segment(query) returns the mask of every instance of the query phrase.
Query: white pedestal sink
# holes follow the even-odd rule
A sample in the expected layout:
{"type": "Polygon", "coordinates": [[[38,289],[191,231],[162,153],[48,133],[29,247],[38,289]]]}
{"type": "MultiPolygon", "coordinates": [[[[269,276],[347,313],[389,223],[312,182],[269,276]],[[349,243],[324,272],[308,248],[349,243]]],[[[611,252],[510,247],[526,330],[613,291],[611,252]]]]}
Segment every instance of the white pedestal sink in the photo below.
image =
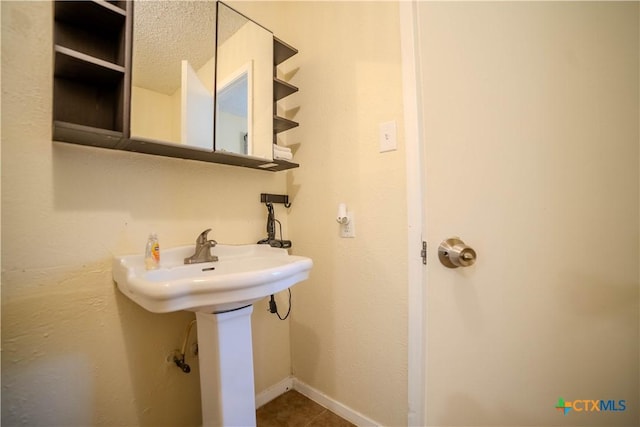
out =
{"type": "Polygon", "coordinates": [[[255,399],[250,318],[253,308],[251,304],[267,296],[278,292],[308,278],[313,263],[309,258],[289,255],[285,249],[272,248],[266,245],[217,245],[212,252],[220,258],[218,262],[184,265],[183,260],[194,253],[195,245],[163,250],[159,269],[146,271],[143,254],[115,257],[113,263],[113,278],[122,293],[149,311],[159,313],[187,310],[196,312],[199,347],[201,394],[204,426],[255,426],[255,399]]]}
{"type": "Polygon", "coordinates": [[[253,307],[249,306],[237,310],[216,314],[196,312],[199,347],[202,414],[204,426],[255,426],[255,401],[251,333],[251,315],[253,307]]]}

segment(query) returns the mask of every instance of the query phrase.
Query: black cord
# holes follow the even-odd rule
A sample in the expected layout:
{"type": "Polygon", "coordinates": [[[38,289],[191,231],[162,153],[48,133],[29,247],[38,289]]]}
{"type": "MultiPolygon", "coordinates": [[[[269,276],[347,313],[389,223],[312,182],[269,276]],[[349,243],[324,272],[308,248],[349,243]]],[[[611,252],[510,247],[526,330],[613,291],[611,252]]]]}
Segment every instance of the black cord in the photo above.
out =
{"type": "Polygon", "coordinates": [[[283,317],[279,314],[273,293],[270,298],[269,307],[269,311],[272,313],[276,314],[280,320],[286,320],[289,316],[291,312],[292,305],[291,296],[291,291],[289,287],[288,289],[289,297],[288,295],[289,302],[289,306],[286,315],[283,317]]]}
{"type": "Polygon", "coordinates": [[[276,221],[275,218],[275,214],[273,205],[271,203],[267,203],[266,205],[268,210],[267,232],[267,239],[271,240],[275,238],[275,226],[274,221],[276,221]]]}
{"type": "Polygon", "coordinates": [[[258,241],[257,244],[268,244],[275,239],[275,220],[276,222],[274,210],[272,203],[265,203],[268,211],[267,226],[266,224],[267,237],[258,241]]]}
{"type": "MultiPolygon", "coordinates": [[[[275,299],[273,293],[270,297],[269,306],[269,311],[277,315],[280,320],[285,320],[290,316],[292,305],[292,301],[291,290],[292,289],[288,288],[288,300],[289,306],[287,312],[283,318],[279,313],[275,299]]],[[[267,205],[270,215],[274,216],[272,217],[273,222],[278,224],[279,228],[280,238],[280,242],[283,242],[282,226],[281,222],[275,218],[272,204],[267,205]]],[[[275,229],[270,231],[275,234],[275,229]]],[[[270,235],[267,239],[269,239],[270,235]]]]}
{"type": "Polygon", "coordinates": [[[275,312],[280,320],[284,320],[288,318],[290,314],[292,306],[291,299],[291,291],[289,287],[288,289],[288,294],[289,292],[288,300],[289,306],[286,315],[283,317],[282,318],[278,312],[275,312]]]}
{"type": "Polygon", "coordinates": [[[282,226],[280,221],[274,218],[274,222],[278,223],[279,227],[280,237],[280,241],[284,240],[283,239],[282,230],[282,226]]]}

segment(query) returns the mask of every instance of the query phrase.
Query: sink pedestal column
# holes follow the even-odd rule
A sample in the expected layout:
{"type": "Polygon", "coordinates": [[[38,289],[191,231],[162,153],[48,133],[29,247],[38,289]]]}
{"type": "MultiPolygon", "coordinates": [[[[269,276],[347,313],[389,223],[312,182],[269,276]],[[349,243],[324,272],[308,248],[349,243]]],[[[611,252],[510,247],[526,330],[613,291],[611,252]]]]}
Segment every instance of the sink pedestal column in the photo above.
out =
{"type": "Polygon", "coordinates": [[[252,305],[237,310],[214,314],[196,312],[203,424],[204,427],[221,426],[256,426],[255,398],[252,348],[251,321],[252,305]]]}

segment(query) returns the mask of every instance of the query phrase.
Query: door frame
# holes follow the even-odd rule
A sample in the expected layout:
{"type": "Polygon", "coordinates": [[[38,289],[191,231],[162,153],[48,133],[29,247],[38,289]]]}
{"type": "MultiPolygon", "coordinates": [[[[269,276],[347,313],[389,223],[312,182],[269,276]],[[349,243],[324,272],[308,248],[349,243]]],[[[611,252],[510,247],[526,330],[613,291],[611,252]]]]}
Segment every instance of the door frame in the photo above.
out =
{"type": "Polygon", "coordinates": [[[426,426],[426,383],[427,331],[425,297],[427,292],[426,271],[420,252],[425,234],[423,229],[424,219],[424,167],[423,160],[424,144],[422,118],[422,100],[421,96],[419,50],[418,42],[419,26],[417,20],[417,1],[398,1],[401,44],[401,54],[406,162],[407,217],[408,289],[408,363],[407,367],[408,379],[408,426],[426,426]]]}

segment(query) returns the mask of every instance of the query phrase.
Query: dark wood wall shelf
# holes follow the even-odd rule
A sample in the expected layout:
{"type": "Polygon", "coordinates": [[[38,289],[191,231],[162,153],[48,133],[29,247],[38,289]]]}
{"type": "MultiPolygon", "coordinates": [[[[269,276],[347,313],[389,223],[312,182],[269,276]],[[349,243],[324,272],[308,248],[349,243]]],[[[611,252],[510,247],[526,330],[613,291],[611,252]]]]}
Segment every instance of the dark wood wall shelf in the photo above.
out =
{"type": "Polygon", "coordinates": [[[274,134],[280,133],[299,126],[297,122],[277,116],[274,116],[273,126],[274,130],[274,134]]]}
{"type": "Polygon", "coordinates": [[[130,139],[123,149],[128,151],[172,157],[229,165],[269,171],[280,171],[298,167],[300,166],[295,163],[282,160],[267,160],[260,158],[242,155],[230,152],[199,150],[181,146],[177,144],[164,143],[160,141],[134,139],[130,139]]]}
{"type": "MultiPolygon", "coordinates": [[[[277,107],[276,102],[298,91],[297,87],[289,83],[282,80],[277,77],[277,66],[298,53],[298,50],[274,36],[274,86],[273,90],[274,96],[274,116],[273,121],[274,143],[277,141],[277,134],[299,126],[299,123],[294,121],[277,115],[277,107]]],[[[291,162],[291,164],[298,165],[291,162]]]]}
{"type": "Polygon", "coordinates": [[[277,101],[286,97],[298,91],[298,88],[284,81],[274,77],[274,101],[277,101]]]}
{"type": "Polygon", "coordinates": [[[129,119],[130,70],[132,11],[132,3],[124,1],[89,0],[85,1],[57,1],[53,2],[54,14],[54,68],[53,97],[53,139],[81,144],[111,148],[119,146],[128,133],[129,119]]]}
{"type": "Polygon", "coordinates": [[[277,66],[291,57],[298,53],[298,50],[276,37],[274,37],[274,116],[274,121],[273,125],[274,131],[274,142],[275,140],[275,135],[298,126],[298,123],[288,119],[275,115],[277,101],[286,97],[298,91],[298,88],[282,80],[277,78],[277,66]]]}
{"type": "Polygon", "coordinates": [[[276,66],[298,53],[298,50],[281,40],[274,36],[274,66],[276,66]]]}

